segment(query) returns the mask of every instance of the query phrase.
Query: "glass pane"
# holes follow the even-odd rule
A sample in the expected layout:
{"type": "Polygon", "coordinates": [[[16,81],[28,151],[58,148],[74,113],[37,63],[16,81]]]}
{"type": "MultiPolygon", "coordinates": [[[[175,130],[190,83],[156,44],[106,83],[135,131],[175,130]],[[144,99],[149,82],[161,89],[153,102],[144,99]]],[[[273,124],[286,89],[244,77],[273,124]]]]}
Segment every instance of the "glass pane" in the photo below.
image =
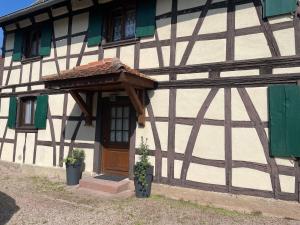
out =
{"type": "Polygon", "coordinates": [[[122,142],[122,131],[117,131],[116,134],[116,141],[118,142],[122,142]]]}
{"type": "Polygon", "coordinates": [[[129,136],[128,133],[129,135],[128,131],[123,131],[123,142],[128,142],[129,137],[127,136],[129,136]]]}
{"type": "Polygon", "coordinates": [[[116,130],[122,130],[122,119],[117,119],[116,122],[116,130]]]}
{"type": "Polygon", "coordinates": [[[122,118],[122,107],[118,107],[117,110],[117,116],[118,118],[122,118]]]}
{"type": "Polygon", "coordinates": [[[128,119],[124,119],[123,122],[123,129],[121,130],[129,130],[129,120],[128,119]]]}
{"type": "Polygon", "coordinates": [[[111,130],[115,130],[115,119],[112,119],[111,122],[111,130]]]}
{"type": "Polygon", "coordinates": [[[117,41],[121,40],[121,34],[122,30],[121,23],[121,17],[117,16],[119,17],[114,17],[113,21],[114,25],[113,37],[113,41],[117,41]]]}
{"type": "Polygon", "coordinates": [[[127,38],[131,38],[135,37],[135,11],[133,10],[126,12],[125,28],[125,36],[126,40],[127,38]]]}
{"type": "Polygon", "coordinates": [[[129,107],[124,107],[123,110],[123,117],[128,118],[129,116],[129,107]]]}
{"type": "Polygon", "coordinates": [[[115,107],[112,107],[111,110],[111,117],[114,118],[115,116],[115,107]]]}
{"type": "Polygon", "coordinates": [[[111,131],[110,136],[110,140],[111,142],[115,142],[115,131],[111,131]]]}
{"type": "Polygon", "coordinates": [[[24,124],[31,124],[32,122],[32,101],[28,100],[26,101],[24,101],[24,106],[25,104],[24,111],[25,109],[24,116],[24,124]]]}

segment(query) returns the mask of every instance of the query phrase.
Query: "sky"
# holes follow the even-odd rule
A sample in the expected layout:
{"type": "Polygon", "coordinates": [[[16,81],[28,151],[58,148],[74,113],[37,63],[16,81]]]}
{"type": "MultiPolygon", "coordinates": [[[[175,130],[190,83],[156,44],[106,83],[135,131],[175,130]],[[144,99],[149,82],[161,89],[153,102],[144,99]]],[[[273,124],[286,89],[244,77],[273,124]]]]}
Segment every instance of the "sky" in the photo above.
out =
{"type": "MultiPolygon", "coordinates": [[[[10,13],[29,6],[36,0],[0,0],[0,16],[3,16],[10,13]]],[[[2,29],[0,29],[0,47],[2,47],[3,33],[2,29]]]]}

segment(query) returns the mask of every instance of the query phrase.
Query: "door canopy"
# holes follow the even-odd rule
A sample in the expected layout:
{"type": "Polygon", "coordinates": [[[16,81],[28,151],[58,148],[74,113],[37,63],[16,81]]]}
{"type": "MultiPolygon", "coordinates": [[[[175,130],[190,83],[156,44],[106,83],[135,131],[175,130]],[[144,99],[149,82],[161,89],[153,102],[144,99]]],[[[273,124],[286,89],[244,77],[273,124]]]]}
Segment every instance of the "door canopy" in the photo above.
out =
{"type": "Polygon", "coordinates": [[[145,121],[145,90],[155,88],[157,83],[156,81],[134,69],[122,63],[119,59],[113,58],[103,59],[103,60],[90,63],[86,65],[78,66],[72,69],[64,71],[58,74],[46,76],[42,78],[44,80],[46,88],[51,89],[66,91],[70,93],[78,104],[85,115],[87,124],[91,124],[92,118],[92,93],[99,91],[103,92],[122,91],[126,92],[134,107],[137,113],[138,121],[139,125],[144,125],[145,121]],[[85,102],[79,93],[86,93],[86,100],[85,102]]]}

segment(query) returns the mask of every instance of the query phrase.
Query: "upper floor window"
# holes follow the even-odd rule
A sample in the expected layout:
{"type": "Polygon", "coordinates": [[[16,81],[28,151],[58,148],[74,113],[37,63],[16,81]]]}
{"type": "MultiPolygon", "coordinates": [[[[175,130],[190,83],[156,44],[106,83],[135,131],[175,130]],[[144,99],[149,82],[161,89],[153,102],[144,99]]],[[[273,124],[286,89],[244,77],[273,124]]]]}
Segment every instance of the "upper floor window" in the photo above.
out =
{"type": "Polygon", "coordinates": [[[25,59],[34,57],[39,56],[39,52],[40,44],[41,34],[40,30],[30,30],[25,33],[23,48],[23,55],[25,59]]]}
{"type": "Polygon", "coordinates": [[[107,32],[106,37],[107,41],[110,42],[119,41],[128,39],[135,38],[136,18],[136,11],[135,4],[127,4],[129,5],[124,5],[113,10],[111,14],[107,17],[107,23],[106,28],[107,32]]]}

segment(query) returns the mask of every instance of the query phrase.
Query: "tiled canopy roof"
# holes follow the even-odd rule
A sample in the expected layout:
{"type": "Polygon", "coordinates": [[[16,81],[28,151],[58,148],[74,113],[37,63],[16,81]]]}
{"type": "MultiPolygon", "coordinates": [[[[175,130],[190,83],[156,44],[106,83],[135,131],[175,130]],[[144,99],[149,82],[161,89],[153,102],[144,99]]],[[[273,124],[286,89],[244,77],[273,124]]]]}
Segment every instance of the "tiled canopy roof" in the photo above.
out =
{"type": "Polygon", "coordinates": [[[131,75],[139,77],[146,78],[152,80],[152,79],[136,70],[131,68],[128,66],[122,63],[119,59],[115,58],[107,58],[100,61],[93,62],[86,65],[79,66],[75,67],[72,69],[61,72],[59,75],[55,74],[55,75],[44,76],[43,79],[45,81],[50,81],[61,80],[77,78],[89,77],[102,75],[113,74],[119,74],[123,72],[125,72],[131,75]]]}

